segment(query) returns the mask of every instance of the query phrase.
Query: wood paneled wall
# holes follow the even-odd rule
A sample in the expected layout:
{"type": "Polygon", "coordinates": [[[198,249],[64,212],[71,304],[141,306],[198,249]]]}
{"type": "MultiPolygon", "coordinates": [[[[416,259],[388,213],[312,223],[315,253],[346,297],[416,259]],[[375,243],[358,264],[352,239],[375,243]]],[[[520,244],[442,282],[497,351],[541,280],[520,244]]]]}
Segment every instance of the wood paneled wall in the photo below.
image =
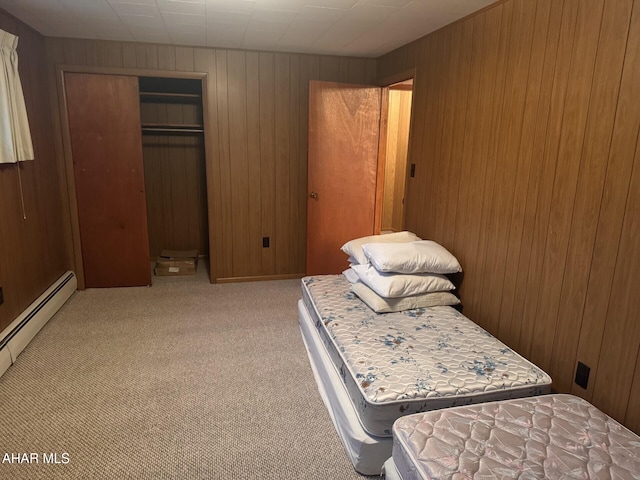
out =
{"type": "Polygon", "coordinates": [[[465,270],[461,293],[466,314],[553,375],[555,390],[581,395],[634,430],[640,433],[640,248],[640,136],[640,3],[632,0],[508,0],[378,59],[379,78],[416,66],[414,111],[409,161],[417,164],[416,177],[408,182],[407,228],[444,244],[459,258],[465,270]],[[572,382],[578,360],[592,368],[586,391],[572,382]]]}
{"type": "Polygon", "coordinates": [[[0,332],[6,327],[27,307],[69,268],[70,262],[67,256],[66,241],[68,229],[63,213],[59,166],[56,157],[52,137],[52,128],[45,60],[44,39],[38,33],[0,9],[0,28],[19,37],[18,49],[19,71],[23,88],[34,148],[35,160],[8,165],[0,165],[0,285],[3,289],[5,302],[0,307],[0,332]],[[26,219],[21,208],[20,184],[23,192],[26,219]]]}
{"type": "Polygon", "coordinates": [[[47,51],[51,69],[54,64],[59,64],[207,73],[208,144],[209,202],[210,253],[215,277],[219,279],[300,274],[305,272],[306,218],[306,166],[308,107],[308,82],[312,79],[366,84],[376,82],[376,60],[368,59],[184,47],[144,44],[48,38],[47,51]],[[262,248],[262,239],[270,236],[270,248],[262,248]]]}

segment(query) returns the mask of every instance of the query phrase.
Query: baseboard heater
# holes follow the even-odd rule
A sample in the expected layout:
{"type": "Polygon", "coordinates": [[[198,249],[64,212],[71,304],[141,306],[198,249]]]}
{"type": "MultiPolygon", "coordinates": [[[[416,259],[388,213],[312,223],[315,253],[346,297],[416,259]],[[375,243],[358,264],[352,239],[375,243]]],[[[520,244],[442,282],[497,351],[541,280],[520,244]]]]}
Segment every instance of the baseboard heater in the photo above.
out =
{"type": "Polygon", "coordinates": [[[39,331],[53,316],[71,296],[77,289],[77,278],[73,272],[69,271],[64,274],[7,327],[0,335],[0,376],[16,361],[18,356],[39,331]]]}

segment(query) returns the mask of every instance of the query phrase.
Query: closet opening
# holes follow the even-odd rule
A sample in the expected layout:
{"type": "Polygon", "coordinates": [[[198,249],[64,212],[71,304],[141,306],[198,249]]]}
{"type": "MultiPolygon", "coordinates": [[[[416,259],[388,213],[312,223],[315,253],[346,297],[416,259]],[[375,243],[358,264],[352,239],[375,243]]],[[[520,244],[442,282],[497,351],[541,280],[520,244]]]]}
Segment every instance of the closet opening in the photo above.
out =
{"type": "MultiPolygon", "coordinates": [[[[197,250],[199,258],[209,258],[209,236],[203,116],[202,82],[198,79],[139,77],[140,106],[149,244],[149,252],[152,261],[156,261],[163,250],[197,250]]],[[[208,267],[208,262],[199,261],[198,270],[208,267]]]]}

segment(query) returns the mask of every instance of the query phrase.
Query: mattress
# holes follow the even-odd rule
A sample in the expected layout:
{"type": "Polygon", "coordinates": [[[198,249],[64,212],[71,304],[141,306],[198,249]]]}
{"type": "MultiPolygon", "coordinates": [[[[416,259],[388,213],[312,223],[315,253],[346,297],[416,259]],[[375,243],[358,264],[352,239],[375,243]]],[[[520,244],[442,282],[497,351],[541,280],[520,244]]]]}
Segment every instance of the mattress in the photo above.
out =
{"type": "Polygon", "coordinates": [[[552,381],[546,373],[525,359],[453,308],[449,307],[431,307],[377,315],[351,292],[348,281],[342,275],[309,276],[302,279],[302,300],[314,323],[318,334],[328,354],[340,375],[364,430],[372,436],[390,437],[393,423],[399,417],[413,413],[454,406],[548,393],[552,381]]]}
{"type": "Polygon", "coordinates": [[[388,478],[415,479],[492,478],[640,479],[640,437],[624,427],[581,398],[562,393],[531,398],[516,399],[428,412],[404,417],[395,422],[393,429],[394,441],[392,460],[385,462],[385,470],[391,473],[388,478]]]}
{"type": "Polygon", "coordinates": [[[392,453],[393,441],[392,437],[377,437],[370,435],[362,428],[357,414],[351,402],[338,370],[329,357],[316,331],[314,323],[311,319],[301,299],[298,306],[300,328],[318,390],[345,450],[347,455],[356,471],[365,475],[379,475],[384,461],[390,458],[392,453]]]}

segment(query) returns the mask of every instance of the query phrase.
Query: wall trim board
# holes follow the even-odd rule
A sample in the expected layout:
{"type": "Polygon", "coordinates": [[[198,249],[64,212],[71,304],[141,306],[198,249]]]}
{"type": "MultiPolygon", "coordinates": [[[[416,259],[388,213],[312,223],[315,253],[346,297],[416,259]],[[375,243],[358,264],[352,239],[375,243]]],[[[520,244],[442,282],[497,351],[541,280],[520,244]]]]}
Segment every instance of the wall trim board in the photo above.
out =
{"type": "MultiPolygon", "coordinates": [[[[211,148],[206,148],[209,143],[208,125],[209,125],[207,80],[208,74],[204,72],[178,72],[170,70],[155,70],[136,68],[120,68],[63,64],[55,63],[55,69],[62,140],[62,152],[63,156],[67,191],[67,198],[72,235],[73,255],[73,268],[77,276],[79,290],[85,290],[85,281],[78,210],[69,124],[67,112],[66,89],[64,77],[66,73],[79,73],[132,76],[139,77],[151,77],[200,80],[202,85],[202,110],[204,126],[205,160],[205,167],[207,187],[211,184],[212,173],[211,169],[212,157],[211,148]]],[[[215,255],[209,255],[210,265],[209,269],[211,284],[216,282],[215,255]]],[[[213,237],[209,236],[209,249],[216,248],[213,244],[213,237]]],[[[211,212],[209,212],[209,223],[211,223],[211,212]]],[[[209,211],[212,205],[209,203],[209,211]]],[[[207,197],[210,203],[211,198],[207,197]]]]}
{"type": "Polygon", "coordinates": [[[234,277],[217,278],[217,283],[232,283],[249,282],[262,281],[283,280],[300,279],[307,275],[304,273],[299,273],[297,274],[266,275],[258,276],[234,277]]]}

